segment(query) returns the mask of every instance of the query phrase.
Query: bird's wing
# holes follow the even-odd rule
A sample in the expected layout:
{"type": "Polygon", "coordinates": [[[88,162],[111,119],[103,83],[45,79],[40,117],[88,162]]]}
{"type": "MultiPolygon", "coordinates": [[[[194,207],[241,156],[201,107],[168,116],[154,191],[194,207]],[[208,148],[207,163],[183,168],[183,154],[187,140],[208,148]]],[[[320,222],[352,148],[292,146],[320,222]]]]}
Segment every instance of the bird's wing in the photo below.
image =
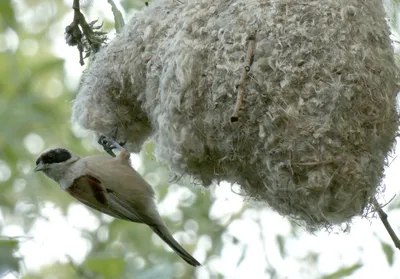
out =
{"type": "Polygon", "coordinates": [[[106,193],[106,189],[103,188],[97,179],[89,175],[83,175],[74,180],[73,184],[68,188],[66,190],[69,194],[81,202],[88,206],[101,212],[117,218],[125,219],[123,215],[117,212],[106,205],[107,201],[106,193]]]}
{"type": "Polygon", "coordinates": [[[154,199],[154,192],[151,186],[142,178],[140,174],[135,171],[126,160],[120,158],[120,156],[116,158],[112,158],[108,156],[95,156],[83,158],[85,166],[85,173],[95,177],[99,180],[104,187],[119,195],[121,197],[128,201],[138,200],[149,198],[154,199]]]}
{"type": "Polygon", "coordinates": [[[111,216],[122,219],[140,223],[146,222],[143,217],[136,212],[141,210],[135,210],[136,206],[123,198],[112,190],[107,188],[103,184],[98,178],[88,175],[84,175],[74,180],[73,184],[66,191],[78,200],[86,205],[111,216]]]}

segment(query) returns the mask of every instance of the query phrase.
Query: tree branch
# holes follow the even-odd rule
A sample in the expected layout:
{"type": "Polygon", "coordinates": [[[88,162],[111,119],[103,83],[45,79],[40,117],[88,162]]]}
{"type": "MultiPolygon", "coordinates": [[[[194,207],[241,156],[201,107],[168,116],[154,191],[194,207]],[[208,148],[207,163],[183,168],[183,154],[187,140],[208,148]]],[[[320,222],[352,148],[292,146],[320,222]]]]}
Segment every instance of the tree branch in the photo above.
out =
{"type": "Polygon", "coordinates": [[[384,212],[379,204],[376,199],[375,197],[373,200],[373,205],[379,216],[382,222],[390,236],[395,245],[396,248],[400,249],[400,241],[396,234],[392,228],[388,220],[388,215],[384,212]]]}
{"type": "Polygon", "coordinates": [[[242,79],[241,77],[241,82],[237,96],[235,107],[233,113],[231,117],[231,122],[237,122],[238,120],[238,114],[243,102],[245,89],[246,85],[247,76],[253,61],[254,52],[255,48],[255,41],[256,37],[255,34],[254,34],[249,37],[248,48],[248,50],[245,62],[245,67],[243,68],[242,79]]]}

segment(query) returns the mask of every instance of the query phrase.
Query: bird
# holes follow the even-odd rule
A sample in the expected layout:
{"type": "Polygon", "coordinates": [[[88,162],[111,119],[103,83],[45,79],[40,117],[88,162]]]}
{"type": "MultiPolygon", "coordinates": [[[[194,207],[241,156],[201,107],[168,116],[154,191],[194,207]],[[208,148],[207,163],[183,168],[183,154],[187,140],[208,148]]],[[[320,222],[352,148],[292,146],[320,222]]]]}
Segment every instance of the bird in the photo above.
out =
{"type": "Polygon", "coordinates": [[[182,247],[172,236],[159,214],[155,203],[154,192],[152,188],[130,164],[130,153],[124,148],[114,141],[112,148],[116,148],[120,151],[118,156],[114,157],[102,155],[97,155],[86,157],[81,157],[64,148],[54,148],[43,151],[37,158],[36,163],[35,172],[41,171],[48,177],[58,183],[61,188],[79,201],[88,206],[105,214],[121,219],[133,222],[146,224],[164,241],[185,261],[189,264],[195,267],[202,265],[182,247]]]}

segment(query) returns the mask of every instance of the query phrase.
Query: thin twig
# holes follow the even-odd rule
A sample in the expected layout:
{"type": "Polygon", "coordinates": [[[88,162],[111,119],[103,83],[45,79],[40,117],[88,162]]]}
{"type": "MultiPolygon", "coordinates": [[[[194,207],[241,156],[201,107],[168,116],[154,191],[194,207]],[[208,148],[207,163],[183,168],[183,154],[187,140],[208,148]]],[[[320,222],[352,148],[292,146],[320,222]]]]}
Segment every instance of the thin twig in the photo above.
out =
{"type": "Polygon", "coordinates": [[[400,241],[396,234],[392,228],[388,220],[388,215],[384,212],[379,204],[376,199],[377,198],[373,198],[373,205],[379,216],[385,228],[389,234],[391,238],[394,243],[395,247],[399,249],[400,251],[400,241]]]}
{"type": "Polygon", "coordinates": [[[293,165],[300,166],[312,166],[323,165],[335,163],[339,163],[343,161],[343,158],[340,156],[337,157],[333,159],[320,161],[308,162],[293,162],[293,165]]]}
{"type": "Polygon", "coordinates": [[[84,65],[84,59],[90,55],[91,51],[97,52],[102,44],[106,41],[105,32],[98,31],[103,25],[95,26],[97,20],[87,23],[84,15],[80,10],[79,0],[74,0],[72,7],[74,11],[74,17],[72,23],[65,28],[65,36],[67,44],[71,46],[77,46],[79,51],[80,59],[79,61],[81,65],[84,65]],[[83,52],[86,52],[85,58],[83,52]]]}
{"type": "Polygon", "coordinates": [[[179,176],[175,173],[172,178],[170,178],[168,182],[171,183],[178,183],[182,177],[186,174],[184,171],[183,173],[179,175],[179,176]]]}
{"type": "Polygon", "coordinates": [[[245,62],[245,66],[243,70],[241,81],[238,92],[234,110],[230,120],[232,121],[230,122],[237,122],[238,120],[238,114],[243,102],[244,96],[244,95],[248,73],[253,62],[253,59],[256,41],[255,42],[256,37],[255,32],[253,36],[252,34],[249,38],[248,46],[248,50],[245,62]]]}

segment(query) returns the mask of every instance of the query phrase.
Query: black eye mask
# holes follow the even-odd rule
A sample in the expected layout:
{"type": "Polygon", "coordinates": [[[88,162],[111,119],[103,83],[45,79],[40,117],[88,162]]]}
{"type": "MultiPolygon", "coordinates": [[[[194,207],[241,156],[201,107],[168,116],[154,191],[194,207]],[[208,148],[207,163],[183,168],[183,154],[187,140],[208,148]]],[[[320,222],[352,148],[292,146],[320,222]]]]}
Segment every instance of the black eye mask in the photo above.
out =
{"type": "Polygon", "coordinates": [[[43,162],[43,164],[47,164],[58,163],[66,161],[71,158],[71,156],[70,152],[65,149],[61,148],[57,148],[46,153],[39,157],[36,161],[36,165],[37,165],[41,162],[43,162]]]}

